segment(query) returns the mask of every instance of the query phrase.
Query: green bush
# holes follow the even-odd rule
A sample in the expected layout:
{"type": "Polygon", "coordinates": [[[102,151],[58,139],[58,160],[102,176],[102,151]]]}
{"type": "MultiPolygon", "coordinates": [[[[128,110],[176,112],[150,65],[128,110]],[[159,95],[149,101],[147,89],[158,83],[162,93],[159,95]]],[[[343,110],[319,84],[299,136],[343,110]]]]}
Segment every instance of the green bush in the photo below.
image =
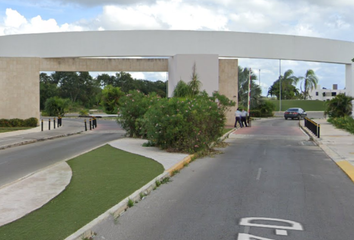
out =
{"type": "Polygon", "coordinates": [[[275,106],[273,102],[269,101],[263,101],[258,105],[257,110],[261,111],[260,112],[260,117],[272,117],[273,115],[273,111],[275,110],[275,106]]]}
{"type": "Polygon", "coordinates": [[[153,105],[153,101],[157,101],[158,98],[156,94],[146,96],[141,92],[137,90],[128,92],[130,93],[120,98],[119,103],[119,116],[117,121],[127,133],[131,137],[142,137],[141,128],[141,124],[142,124],[141,120],[148,109],[150,105],[153,105]]]}
{"type": "Polygon", "coordinates": [[[33,118],[25,119],[26,120],[16,118],[14,119],[0,119],[0,127],[36,127],[38,123],[38,119],[37,118],[33,118]]]}
{"type": "Polygon", "coordinates": [[[149,141],[149,145],[159,146],[160,148],[175,151],[193,153],[200,150],[207,149],[212,142],[222,135],[226,118],[225,113],[234,103],[224,96],[214,92],[211,98],[204,92],[192,98],[172,98],[168,99],[159,97],[155,94],[146,96],[138,91],[132,91],[128,94],[120,99],[119,117],[118,121],[131,137],[146,137],[149,141]]]}
{"type": "Polygon", "coordinates": [[[110,114],[116,114],[119,106],[119,100],[124,94],[119,87],[113,87],[112,85],[108,85],[102,90],[101,103],[105,111],[105,113],[110,114]]]}
{"type": "Polygon", "coordinates": [[[337,118],[341,117],[350,116],[352,112],[352,105],[351,100],[352,102],[353,98],[344,94],[338,94],[336,97],[327,102],[326,101],[326,106],[325,115],[327,115],[331,118],[337,118]]]}
{"type": "Polygon", "coordinates": [[[349,132],[353,134],[354,134],[354,120],[353,118],[349,116],[345,116],[345,117],[334,118],[330,118],[329,117],[328,122],[332,123],[335,127],[342,129],[344,129],[349,132]]]}
{"type": "Polygon", "coordinates": [[[34,127],[38,126],[38,119],[33,117],[32,118],[26,119],[24,121],[24,126],[27,127],[34,127]]]}
{"type": "Polygon", "coordinates": [[[85,109],[83,109],[79,111],[79,115],[82,116],[89,116],[89,111],[85,109]]]}
{"type": "Polygon", "coordinates": [[[250,110],[250,117],[261,117],[261,111],[259,110],[250,110]]]}
{"type": "Polygon", "coordinates": [[[69,99],[64,99],[57,97],[54,97],[47,99],[45,103],[45,112],[50,116],[64,116],[67,109],[69,105],[70,101],[69,99]]]}
{"type": "Polygon", "coordinates": [[[164,99],[160,99],[151,106],[144,116],[142,129],[151,143],[164,149],[176,151],[192,153],[209,148],[210,144],[218,139],[223,133],[224,125],[226,120],[224,111],[230,106],[235,105],[224,96],[214,93],[213,97],[209,97],[204,93],[192,99],[187,98],[185,99],[178,98],[164,99]]]}

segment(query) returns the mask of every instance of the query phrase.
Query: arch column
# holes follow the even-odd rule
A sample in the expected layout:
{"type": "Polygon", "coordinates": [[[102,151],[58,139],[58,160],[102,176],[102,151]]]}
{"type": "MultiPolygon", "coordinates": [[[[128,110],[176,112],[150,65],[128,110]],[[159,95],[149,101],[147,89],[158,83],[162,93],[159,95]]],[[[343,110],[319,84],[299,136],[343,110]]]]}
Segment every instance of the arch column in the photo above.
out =
{"type": "MultiPolygon", "coordinates": [[[[349,96],[354,97],[354,63],[350,63],[352,64],[346,64],[346,80],[345,84],[346,90],[346,95],[349,96]]],[[[353,106],[352,113],[352,117],[354,117],[354,99],[352,102],[352,108],[353,106]]]]}
{"type": "Polygon", "coordinates": [[[40,60],[39,58],[23,58],[15,57],[13,58],[0,58],[0,118],[10,119],[15,118],[25,119],[33,117],[40,119],[39,98],[39,82],[40,60]]]}

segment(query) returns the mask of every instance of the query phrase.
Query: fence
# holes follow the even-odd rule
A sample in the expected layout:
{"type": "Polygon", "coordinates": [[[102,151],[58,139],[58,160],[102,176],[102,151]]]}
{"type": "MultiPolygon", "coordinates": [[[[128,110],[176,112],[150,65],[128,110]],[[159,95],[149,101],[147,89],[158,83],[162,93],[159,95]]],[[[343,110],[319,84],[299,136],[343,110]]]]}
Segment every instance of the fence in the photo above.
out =
{"type": "Polygon", "coordinates": [[[304,119],[304,126],[307,128],[319,138],[320,138],[320,124],[317,123],[306,117],[304,119]]]}

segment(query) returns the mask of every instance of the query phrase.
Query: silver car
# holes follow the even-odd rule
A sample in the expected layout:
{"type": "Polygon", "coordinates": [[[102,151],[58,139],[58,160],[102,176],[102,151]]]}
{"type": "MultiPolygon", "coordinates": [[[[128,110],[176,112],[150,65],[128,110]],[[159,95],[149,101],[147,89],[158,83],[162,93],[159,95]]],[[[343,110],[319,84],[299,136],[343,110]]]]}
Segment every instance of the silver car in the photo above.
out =
{"type": "Polygon", "coordinates": [[[298,119],[302,119],[307,116],[307,113],[301,108],[291,108],[287,109],[284,113],[284,117],[286,121],[289,118],[294,119],[294,118],[298,119]]]}

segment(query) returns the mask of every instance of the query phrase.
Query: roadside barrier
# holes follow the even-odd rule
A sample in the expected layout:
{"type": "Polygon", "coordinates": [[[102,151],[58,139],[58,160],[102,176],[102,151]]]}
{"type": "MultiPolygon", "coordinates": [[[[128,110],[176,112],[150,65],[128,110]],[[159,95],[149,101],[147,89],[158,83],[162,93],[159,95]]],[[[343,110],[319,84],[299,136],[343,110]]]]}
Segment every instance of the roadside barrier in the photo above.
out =
{"type": "MultiPolygon", "coordinates": [[[[56,127],[58,128],[62,126],[62,118],[60,117],[56,118],[53,118],[53,129],[56,129],[56,127]]],[[[44,119],[42,119],[41,122],[41,131],[45,130],[44,129],[44,119]]],[[[51,120],[49,117],[48,122],[48,130],[51,130],[51,120]]]]}
{"type": "Polygon", "coordinates": [[[320,138],[320,124],[317,123],[306,117],[304,119],[304,126],[307,128],[319,138],[320,138]]]}
{"type": "MultiPolygon", "coordinates": [[[[93,129],[97,128],[97,120],[94,116],[92,119],[90,117],[89,122],[89,130],[93,130],[93,129]]],[[[88,130],[87,125],[86,118],[84,121],[85,132],[86,131],[88,130]]]]}

